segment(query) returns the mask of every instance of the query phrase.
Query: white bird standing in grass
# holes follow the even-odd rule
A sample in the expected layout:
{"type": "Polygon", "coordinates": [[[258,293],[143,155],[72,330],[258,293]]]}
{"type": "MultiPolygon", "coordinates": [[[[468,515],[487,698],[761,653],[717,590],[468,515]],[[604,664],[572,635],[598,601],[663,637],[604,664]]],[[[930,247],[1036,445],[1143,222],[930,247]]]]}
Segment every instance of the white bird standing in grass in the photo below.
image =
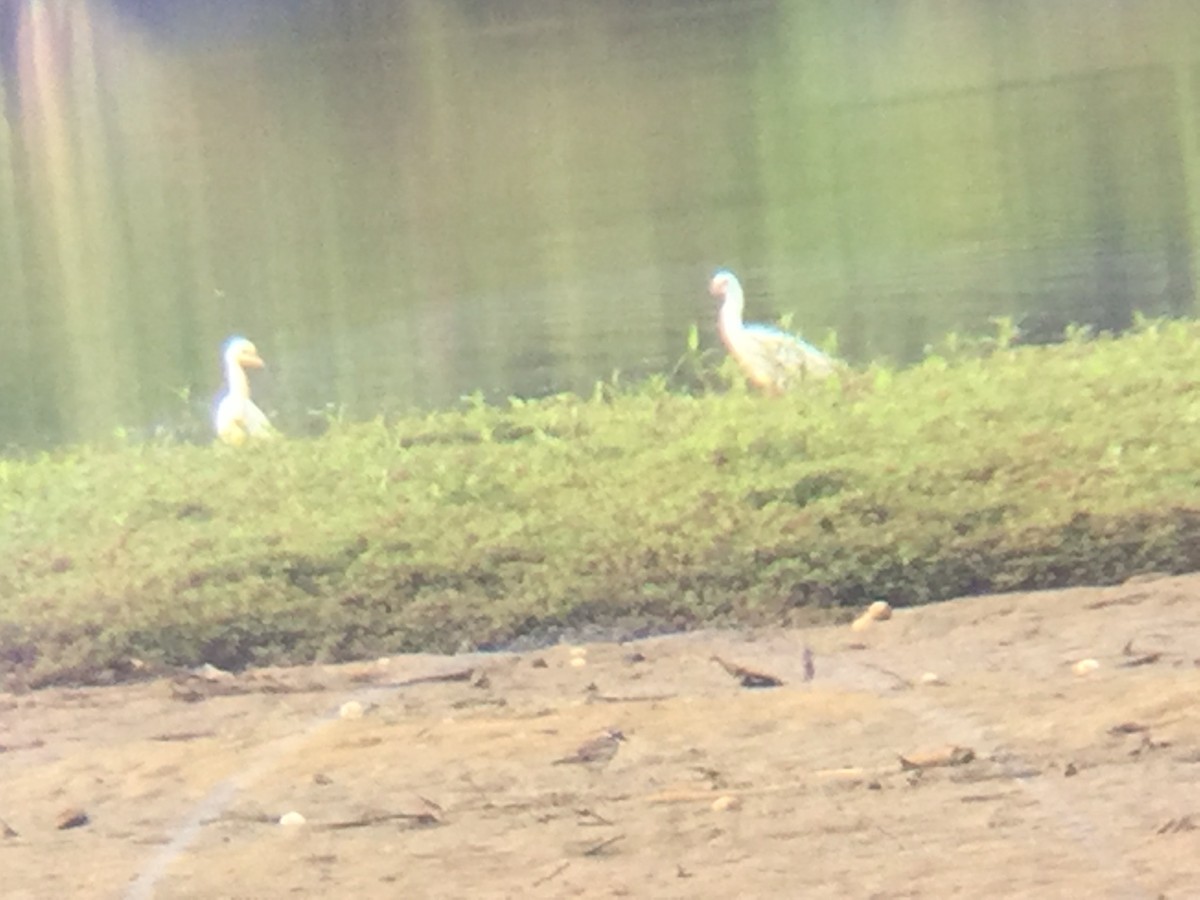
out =
{"type": "Polygon", "coordinates": [[[246,368],[263,368],[265,364],[253,343],[244,337],[234,336],[226,342],[223,353],[227,390],[220,400],[215,415],[215,426],[218,438],[229,445],[241,445],[249,439],[269,438],[274,432],[265,414],[250,398],[250,388],[246,368]]]}
{"type": "Polygon", "coordinates": [[[768,393],[780,394],[805,378],[825,378],[835,371],[837,364],[831,357],[798,337],[767,325],[755,324],[747,325],[743,323],[744,293],[736,276],[728,270],[721,270],[714,275],[710,283],[710,293],[723,300],[719,315],[719,331],[726,348],[742,369],[748,380],[768,393]]]}

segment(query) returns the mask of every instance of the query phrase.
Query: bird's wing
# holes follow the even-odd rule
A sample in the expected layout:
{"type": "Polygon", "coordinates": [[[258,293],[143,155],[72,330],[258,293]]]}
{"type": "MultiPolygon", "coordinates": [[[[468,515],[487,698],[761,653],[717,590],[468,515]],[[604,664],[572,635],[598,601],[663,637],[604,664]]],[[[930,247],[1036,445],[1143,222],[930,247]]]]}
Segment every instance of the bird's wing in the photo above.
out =
{"type": "Polygon", "coordinates": [[[274,435],[274,430],[265,414],[250,399],[244,401],[241,417],[242,422],[249,435],[253,437],[266,437],[274,435]]]}
{"type": "Polygon", "coordinates": [[[750,358],[755,369],[764,373],[770,373],[770,379],[776,386],[781,388],[803,377],[824,377],[835,371],[835,363],[831,357],[796,336],[766,326],[755,325],[746,327],[746,333],[752,340],[746,342],[747,346],[744,352],[750,358]]]}
{"type": "Polygon", "coordinates": [[[265,414],[249,399],[227,394],[219,403],[215,416],[215,427],[219,438],[226,443],[237,445],[241,444],[248,438],[260,439],[274,436],[275,432],[265,414]]]}

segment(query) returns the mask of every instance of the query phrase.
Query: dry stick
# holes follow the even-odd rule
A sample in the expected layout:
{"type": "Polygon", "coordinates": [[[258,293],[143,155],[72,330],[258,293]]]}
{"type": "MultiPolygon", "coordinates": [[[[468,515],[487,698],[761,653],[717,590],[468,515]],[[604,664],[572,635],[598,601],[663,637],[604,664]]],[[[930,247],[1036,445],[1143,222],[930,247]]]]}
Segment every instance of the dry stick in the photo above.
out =
{"type": "Polygon", "coordinates": [[[1152,664],[1158,661],[1163,656],[1163,652],[1152,652],[1126,661],[1120,664],[1121,667],[1130,668],[1152,664]]]}
{"type": "Polygon", "coordinates": [[[653,702],[675,699],[678,695],[673,693],[664,694],[633,696],[618,696],[606,695],[595,693],[590,693],[587,698],[587,702],[614,703],[653,702]]]}
{"type": "Polygon", "coordinates": [[[1149,592],[1142,591],[1132,594],[1124,595],[1110,599],[1105,599],[1086,604],[1084,608],[1090,610],[1094,610],[1121,605],[1135,605],[1139,603],[1144,599],[1150,596],[1149,592]]]}
{"type": "Polygon", "coordinates": [[[8,744],[4,744],[0,743],[0,753],[22,750],[42,748],[45,744],[44,740],[38,738],[32,740],[18,743],[8,744]]]}
{"type": "Polygon", "coordinates": [[[583,855],[588,856],[596,856],[612,845],[624,839],[626,835],[620,834],[607,839],[593,846],[584,852],[583,855]]]}
{"type": "Polygon", "coordinates": [[[897,687],[909,688],[913,688],[915,683],[892,670],[873,663],[858,660],[857,664],[865,668],[878,672],[894,679],[897,683],[897,687]]]}
{"type": "MultiPolygon", "coordinates": [[[[798,791],[811,786],[811,782],[803,781],[795,781],[786,783],[749,788],[731,788],[723,791],[715,789],[662,791],[645,797],[645,802],[658,804],[700,801],[710,801],[724,793],[740,796],[761,796],[798,791]]],[[[868,780],[885,776],[899,774],[900,770],[893,766],[870,769],[824,770],[812,773],[814,777],[843,778],[847,780],[868,780]]]]}
{"type": "MultiPolygon", "coordinates": [[[[585,824],[596,825],[612,826],[614,823],[590,809],[583,808],[575,810],[576,814],[582,817],[588,817],[594,821],[585,824]]],[[[580,826],[586,823],[580,822],[580,826]]]]}
{"type": "Polygon", "coordinates": [[[537,887],[554,879],[570,866],[570,862],[563,862],[550,873],[536,880],[532,884],[533,887],[537,887]]]}
{"type": "Polygon", "coordinates": [[[1170,819],[1156,830],[1156,835],[1171,834],[1195,830],[1196,826],[1190,815],[1182,817],[1170,819]]]}
{"type": "Polygon", "coordinates": [[[338,821],[314,825],[314,830],[339,830],[369,826],[394,821],[407,821],[417,825],[440,824],[440,820],[431,813],[404,813],[383,813],[368,815],[355,819],[338,821]]]}
{"type": "Polygon", "coordinates": [[[446,673],[421,676],[394,682],[380,682],[375,684],[375,688],[398,688],[430,683],[462,682],[470,680],[475,671],[475,666],[464,669],[451,671],[446,673]]]}
{"type": "Polygon", "coordinates": [[[278,824],[278,817],[266,813],[244,812],[233,810],[228,810],[201,821],[205,825],[223,821],[230,822],[246,822],[260,824],[278,824]]]}
{"type": "Polygon", "coordinates": [[[203,731],[191,731],[167,732],[152,736],[150,740],[161,742],[186,742],[198,739],[210,737],[214,737],[217,733],[212,730],[207,730],[203,731]]]}

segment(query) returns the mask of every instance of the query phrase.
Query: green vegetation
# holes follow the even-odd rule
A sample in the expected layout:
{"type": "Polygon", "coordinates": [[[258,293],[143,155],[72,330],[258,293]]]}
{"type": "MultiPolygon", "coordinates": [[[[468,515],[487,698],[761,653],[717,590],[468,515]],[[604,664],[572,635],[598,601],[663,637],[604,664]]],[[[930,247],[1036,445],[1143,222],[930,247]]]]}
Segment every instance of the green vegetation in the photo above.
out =
{"type": "Polygon", "coordinates": [[[1056,347],[1011,347],[1004,326],[999,340],[965,343],[903,371],[873,366],[774,400],[748,393],[692,349],[673,375],[630,387],[600,384],[592,398],[561,396],[495,408],[471,401],[459,410],[389,422],[339,423],[319,438],[282,440],[247,448],[128,442],[0,461],[0,670],[16,685],[101,681],[132,674],[131,662],[223,665],[353,659],[388,652],[498,646],[518,637],[600,625],[618,632],[712,624],[796,622],[884,598],[902,606],[979,592],[1119,581],[1138,572],[1200,569],[1200,325],[1146,321],[1120,339],[1079,335],[1056,347]]]}

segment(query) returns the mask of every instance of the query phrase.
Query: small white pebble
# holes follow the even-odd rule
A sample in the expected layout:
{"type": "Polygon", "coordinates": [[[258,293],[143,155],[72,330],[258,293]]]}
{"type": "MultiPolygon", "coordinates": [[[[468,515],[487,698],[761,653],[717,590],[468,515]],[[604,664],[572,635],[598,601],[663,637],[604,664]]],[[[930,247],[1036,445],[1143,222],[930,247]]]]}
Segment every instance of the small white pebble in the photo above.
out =
{"type": "Polygon", "coordinates": [[[351,700],[342,704],[339,710],[339,717],[346,720],[361,719],[364,713],[364,707],[359,701],[351,700]]]}
{"type": "Polygon", "coordinates": [[[586,666],[588,662],[584,658],[579,656],[571,657],[570,664],[573,667],[580,668],[586,666]]]}
{"type": "Polygon", "coordinates": [[[932,672],[925,672],[920,677],[920,683],[926,685],[945,685],[946,682],[938,675],[932,672]]]}
{"type": "Polygon", "coordinates": [[[306,820],[304,816],[298,812],[291,811],[280,817],[279,822],[280,826],[297,826],[305,824],[306,820]]]}
{"type": "Polygon", "coordinates": [[[387,668],[390,664],[390,657],[381,657],[376,660],[376,666],[379,668],[387,668]]]}
{"type": "Polygon", "coordinates": [[[736,810],[740,808],[742,803],[739,797],[731,795],[724,795],[715,799],[711,805],[711,809],[716,812],[720,812],[736,810]]]}
{"type": "Polygon", "coordinates": [[[1098,669],[1100,665],[1098,661],[1092,658],[1088,658],[1076,662],[1072,667],[1072,671],[1077,675],[1085,675],[1098,669]]]}

